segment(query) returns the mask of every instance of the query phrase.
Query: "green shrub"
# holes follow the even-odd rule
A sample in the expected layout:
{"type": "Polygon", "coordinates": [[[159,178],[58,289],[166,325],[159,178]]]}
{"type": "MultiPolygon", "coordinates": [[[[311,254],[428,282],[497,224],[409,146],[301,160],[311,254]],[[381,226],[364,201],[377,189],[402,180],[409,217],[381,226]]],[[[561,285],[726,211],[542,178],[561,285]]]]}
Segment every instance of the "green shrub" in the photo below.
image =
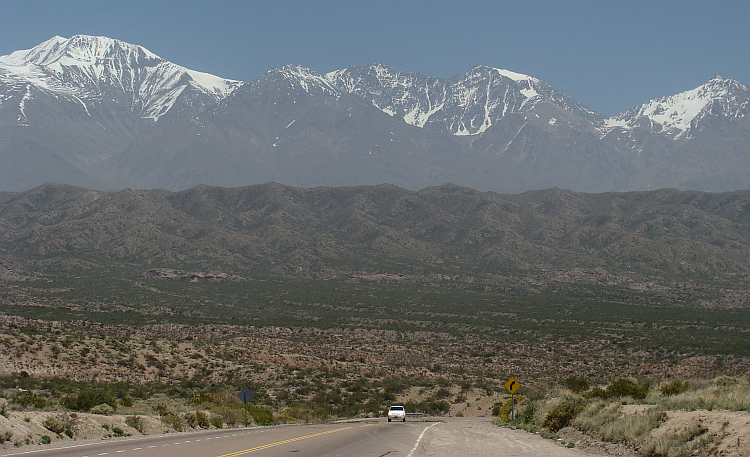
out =
{"type": "Polygon", "coordinates": [[[112,430],[113,436],[117,437],[132,436],[132,434],[128,433],[127,433],[122,429],[118,427],[113,427],[112,430]]]}
{"type": "Polygon", "coordinates": [[[662,395],[667,396],[675,395],[687,392],[690,386],[689,381],[673,380],[669,382],[664,384],[660,388],[662,395]]]}
{"type": "Polygon", "coordinates": [[[106,404],[110,406],[115,413],[117,409],[117,397],[110,392],[100,389],[89,389],[81,392],[74,396],[66,397],[63,401],[63,405],[67,408],[79,411],[89,411],[96,406],[106,404]]]}
{"type": "Polygon", "coordinates": [[[212,414],[210,421],[212,426],[213,426],[218,429],[224,428],[223,427],[223,423],[222,416],[215,414],[213,416],[212,414]]]}
{"type": "Polygon", "coordinates": [[[271,425],[274,423],[273,418],[273,413],[269,410],[265,408],[257,407],[249,405],[248,413],[253,419],[257,425],[271,425]]]}
{"type": "Polygon", "coordinates": [[[614,381],[604,390],[607,398],[625,397],[628,396],[637,399],[644,399],[648,393],[648,385],[641,385],[629,379],[619,379],[614,381]]]}
{"type": "MultiPolygon", "coordinates": [[[[510,421],[511,409],[513,403],[511,398],[507,398],[502,404],[497,404],[493,407],[492,414],[498,416],[502,420],[506,422],[510,421]]],[[[527,402],[527,400],[524,396],[520,395],[516,395],[514,398],[514,404],[513,406],[517,416],[518,408],[527,402]]]]}
{"type": "Polygon", "coordinates": [[[18,404],[25,408],[32,408],[42,409],[46,408],[49,404],[48,400],[34,392],[27,391],[15,395],[13,401],[18,404]]]}
{"type": "Polygon", "coordinates": [[[318,420],[323,421],[324,421],[328,420],[329,416],[329,415],[328,411],[324,408],[316,408],[312,413],[313,417],[318,420]]]}
{"type": "Polygon", "coordinates": [[[4,431],[0,431],[0,444],[4,444],[5,442],[10,440],[13,434],[14,433],[10,430],[2,430],[4,431]]]}
{"type": "Polygon", "coordinates": [[[50,444],[52,440],[52,439],[50,436],[46,435],[42,435],[40,438],[40,439],[39,443],[44,445],[45,444],[50,444]]]}
{"type": "Polygon", "coordinates": [[[542,423],[543,427],[547,428],[555,432],[570,424],[573,419],[585,408],[585,401],[581,398],[564,398],[547,413],[542,423]]]}
{"type": "Polygon", "coordinates": [[[584,394],[586,398],[599,399],[603,399],[607,398],[607,394],[604,389],[603,389],[599,387],[594,387],[594,388],[588,391],[584,394]]]}
{"type": "Polygon", "coordinates": [[[527,428],[526,426],[535,424],[535,418],[537,410],[536,404],[532,402],[529,402],[524,405],[518,408],[518,413],[516,413],[515,421],[514,422],[527,428]]]}
{"type": "Polygon", "coordinates": [[[579,393],[583,392],[588,391],[590,387],[588,382],[584,379],[581,379],[573,377],[568,377],[563,383],[564,386],[574,392],[579,393]]]}
{"type": "Polygon", "coordinates": [[[436,400],[439,400],[447,398],[451,396],[451,392],[448,389],[444,388],[440,388],[439,390],[434,393],[432,397],[436,400]]]}

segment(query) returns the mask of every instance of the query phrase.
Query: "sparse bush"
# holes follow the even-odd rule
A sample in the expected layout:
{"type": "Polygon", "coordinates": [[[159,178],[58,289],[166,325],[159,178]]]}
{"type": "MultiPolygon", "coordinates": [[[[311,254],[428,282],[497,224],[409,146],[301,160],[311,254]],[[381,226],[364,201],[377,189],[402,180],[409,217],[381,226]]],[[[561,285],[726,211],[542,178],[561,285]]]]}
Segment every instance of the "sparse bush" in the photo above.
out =
{"type": "Polygon", "coordinates": [[[726,387],[733,386],[739,384],[739,379],[735,377],[725,376],[720,376],[713,381],[716,386],[726,387]]]}
{"type": "Polygon", "coordinates": [[[272,425],[274,422],[273,417],[273,413],[269,410],[265,408],[249,405],[248,412],[257,425],[272,425]]]}
{"type": "Polygon", "coordinates": [[[5,442],[10,440],[14,433],[10,430],[2,430],[4,431],[0,431],[0,444],[4,444],[5,442]]]}
{"type": "Polygon", "coordinates": [[[588,391],[584,394],[586,398],[595,399],[603,399],[607,398],[607,394],[604,389],[603,389],[599,387],[594,387],[594,388],[588,391]]]}
{"type": "Polygon", "coordinates": [[[69,437],[73,437],[72,425],[70,421],[62,419],[57,417],[48,416],[43,424],[45,428],[59,435],[65,434],[69,437]]]}
{"type": "Polygon", "coordinates": [[[571,397],[563,399],[547,413],[542,423],[543,427],[547,428],[555,432],[570,424],[573,419],[584,409],[585,405],[583,398],[579,397],[571,397]]]}
{"type": "Polygon", "coordinates": [[[690,385],[688,381],[682,381],[676,379],[662,385],[660,388],[662,395],[667,396],[675,395],[680,394],[685,392],[689,389],[690,385]]]}
{"type": "Polygon", "coordinates": [[[617,420],[620,416],[620,403],[601,400],[595,400],[587,405],[578,415],[572,423],[576,427],[583,431],[594,434],[598,434],[605,426],[617,420]]]}
{"type": "Polygon", "coordinates": [[[132,434],[128,433],[127,433],[122,429],[118,427],[112,427],[112,432],[113,436],[117,437],[132,436],[132,434]]]}
{"type": "Polygon", "coordinates": [[[637,399],[641,399],[645,398],[649,390],[648,385],[641,385],[629,379],[619,379],[612,382],[605,390],[605,394],[607,398],[615,398],[628,396],[637,399]]]}
{"type": "Polygon", "coordinates": [[[240,410],[226,407],[222,407],[215,410],[216,413],[220,418],[227,426],[232,427],[236,426],[242,422],[243,418],[243,414],[240,410]]]}
{"type": "Polygon", "coordinates": [[[451,397],[451,393],[448,389],[444,388],[440,388],[433,394],[432,398],[436,400],[440,400],[451,397]]]}
{"type": "Polygon", "coordinates": [[[515,423],[520,425],[527,429],[529,425],[533,425],[535,424],[537,408],[535,403],[529,402],[519,408],[515,418],[515,423]]]}
{"type": "Polygon", "coordinates": [[[184,431],[186,423],[185,420],[178,415],[174,413],[168,413],[161,416],[161,421],[166,425],[172,428],[177,431],[184,431]]]}
{"type": "Polygon", "coordinates": [[[329,416],[329,415],[328,411],[324,408],[316,408],[313,412],[312,414],[314,418],[320,421],[324,421],[328,420],[329,416]]]}
{"type": "Polygon", "coordinates": [[[15,395],[13,401],[18,404],[25,408],[33,408],[42,409],[46,408],[49,404],[48,400],[35,392],[27,391],[15,395]]]}
{"type": "Polygon", "coordinates": [[[129,426],[135,429],[140,433],[143,434],[145,430],[146,425],[143,417],[137,415],[127,416],[124,422],[129,426]]]}
{"type": "Polygon", "coordinates": [[[510,421],[511,407],[513,406],[517,413],[519,407],[527,402],[527,400],[524,396],[520,395],[516,395],[514,398],[514,405],[512,405],[513,402],[511,398],[507,398],[502,404],[497,404],[493,407],[492,412],[493,415],[498,416],[502,420],[506,422],[510,421]]]}
{"type": "Polygon", "coordinates": [[[281,423],[308,422],[312,419],[309,413],[309,410],[300,406],[294,406],[289,408],[285,409],[278,414],[278,419],[281,423]]]}
{"type": "Polygon", "coordinates": [[[208,416],[205,412],[201,411],[193,411],[185,414],[184,418],[188,425],[193,428],[210,428],[210,421],[208,416]]]}
{"type": "Polygon", "coordinates": [[[115,411],[114,408],[110,405],[105,403],[103,404],[97,405],[91,408],[90,411],[93,414],[103,415],[108,416],[113,415],[115,411]]]}
{"type": "Polygon", "coordinates": [[[162,402],[158,402],[157,404],[153,406],[154,411],[158,413],[161,417],[166,416],[170,414],[171,412],[169,408],[166,403],[162,402]]]}
{"type": "Polygon", "coordinates": [[[584,379],[581,379],[573,377],[569,377],[562,383],[565,387],[576,393],[581,393],[589,390],[590,387],[588,382],[584,379]]]}
{"type": "Polygon", "coordinates": [[[699,423],[694,423],[677,433],[662,434],[650,440],[643,446],[642,451],[643,455],[655,457],[685,457],[695,455],[716,455],[713,448],[719,439],[715,434],[706,434],[708,430],[699,423]]]}

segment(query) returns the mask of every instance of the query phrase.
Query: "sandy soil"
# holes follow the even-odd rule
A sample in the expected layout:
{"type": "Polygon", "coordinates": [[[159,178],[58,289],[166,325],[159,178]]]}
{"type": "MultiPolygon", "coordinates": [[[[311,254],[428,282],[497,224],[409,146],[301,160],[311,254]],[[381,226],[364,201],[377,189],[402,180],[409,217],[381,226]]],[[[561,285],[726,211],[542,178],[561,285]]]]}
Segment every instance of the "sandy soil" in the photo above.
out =
{"type": "Polygon", "coordinates": [[[609,455],[600,453],[591,453],[580,450],[568,448],[559,441],[548,440],[521,430],[515,430],[495,426],[488,419],[472,418],[468,419],[454,418],[428,428],[421,443],[410,457],[568,457],[599,457],[609,455]]]}

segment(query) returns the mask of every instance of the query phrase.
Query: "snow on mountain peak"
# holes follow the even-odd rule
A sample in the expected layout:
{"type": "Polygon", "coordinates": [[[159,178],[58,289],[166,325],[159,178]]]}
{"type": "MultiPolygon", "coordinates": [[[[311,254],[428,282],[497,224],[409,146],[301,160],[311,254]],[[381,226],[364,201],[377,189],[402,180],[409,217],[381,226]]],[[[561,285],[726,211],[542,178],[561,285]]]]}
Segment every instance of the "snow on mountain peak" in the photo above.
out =
{"type": "Polygon", "coordinates": [[[186,90],[196,91],[210,98],[215,103],[228,96],[243,83],[195,71],[170,63],[140,46],[105,37],[77,35],[69,39],[56,36],[28,50],[17,51],[7,56],[0,57],[0,66],[10,78],[60,94],[73,96],[79,102],[113,95],[128,100],[131,110],[146,118],[157,120],[167,112],[186,90]]]}
{"type": "Polygon", "coordinates": [[[481,134],[506,115],[525,113],[538,103],[546,100],[580,116],[598,120],[600,115],[589,110],[542,81],[527,75],[485,66],[475,66],[464,75],[454,76],[449,79],[426,77],[419,73],[402,72],[380,64],[370,65],[360,65],[326,74],[326,78],[342,90],[360,96],[385,113],[402,118],[406,122],[414,126],[435,128],[459,136],[481,134]]]}
{"type": "Polygon", "coordinates": [[[533,80],[538,81],[537,79],[526,75],[502,69],[495,69],[497,73],[503,76],[513,80],[517,82],[529,80],[533,80]]]}
{"type": "Polygon", "coordinates": [[[624,130],[630,130],[648,122],[651,129],[657,128],[658,132],[673,136],[674,139],[689,138],[695,122],[709,115],[740,118],[746,116],[750,108],[750,89],[737,81],[718,76],[698,87],[675,95],[660,97],[606,120],[604,124],[605,132],[619,127],[624,130]]]}
{"type": "Polygon", "coordinates": [[[339,95],[339,90],[324,76],[306,67],[299,65],[288,64],[280,68],[275,68],[270,70],[261,78],[252,84],[265,84],[270,81],[280,89],[306,92],[308,94],[321,93],[329,95],[339,95]]]}

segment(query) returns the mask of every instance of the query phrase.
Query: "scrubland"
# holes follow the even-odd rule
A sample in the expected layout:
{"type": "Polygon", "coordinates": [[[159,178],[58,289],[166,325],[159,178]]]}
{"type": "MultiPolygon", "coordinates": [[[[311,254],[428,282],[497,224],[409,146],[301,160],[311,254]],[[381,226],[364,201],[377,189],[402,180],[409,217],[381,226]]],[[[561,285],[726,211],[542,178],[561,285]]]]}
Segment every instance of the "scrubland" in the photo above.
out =
{"type": "Polygon", "coordinates": [[[492,421],[499,425],[518,427],[559,441],[564,445],[612,455],[662,456],[667,457],[700,456],[750,456],[750,378],[722,376],[711,380],[673,380],[657,383],[632,379],[617,379],[605,387],[591,387],[584,380],[569,378],[551,393],[528,392],[529,396],[518,396],[513,418],[510,417],[511,399],[496,403],[494,410],[498,416],[492,421]]]}

